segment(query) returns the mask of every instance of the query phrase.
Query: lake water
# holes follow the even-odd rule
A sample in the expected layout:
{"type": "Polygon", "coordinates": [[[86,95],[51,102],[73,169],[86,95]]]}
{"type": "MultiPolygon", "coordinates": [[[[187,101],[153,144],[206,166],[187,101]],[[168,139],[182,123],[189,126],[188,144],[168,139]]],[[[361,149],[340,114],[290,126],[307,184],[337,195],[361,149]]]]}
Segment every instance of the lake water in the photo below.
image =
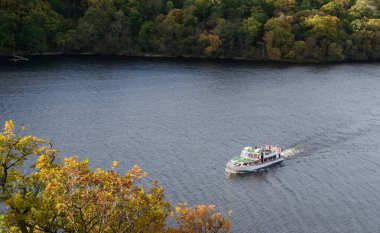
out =
{"type": "Polygon", "coordinates": [[[167,198],[174,204],[185,201],[192,205],[203,203],[215,204],[223,212],[233,210],[232,232],[380,232],[380,63],[333,64],[325,65],[254,64],[247,62],[97,57],[50,57],[36,59],[24,64],[3,63],[0,67],[0,122],[11,118],[19,125],[27,125],[31,134],[50,139],[64,156],[76,154],[81,158],[90,158],[93,167],[108,168],[113,160],[121,161],[119,171],[124,172],[136,163],[165,189],[167,198]],[[227,160],[238,154],[245,145],[278,144],[286,149],[287,158],[281,165],[273,167],[264,172],[226,177],[224,171],[227,160]]]}

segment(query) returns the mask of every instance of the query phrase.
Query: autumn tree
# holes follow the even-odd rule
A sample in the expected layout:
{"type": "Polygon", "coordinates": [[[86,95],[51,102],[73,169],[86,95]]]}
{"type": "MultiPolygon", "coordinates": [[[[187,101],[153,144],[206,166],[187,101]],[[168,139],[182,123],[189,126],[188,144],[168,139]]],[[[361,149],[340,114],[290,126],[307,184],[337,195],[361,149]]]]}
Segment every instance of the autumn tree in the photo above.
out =
{"type": "MultiPolygon", "coordinates": [[[[333,47],[333,51],[342,51],[342,42],[346,39],[347,35],[344,29],[340,20],[335,16],[326,15],[326,16],[315,15],[309,17],[305,19],[304,23],[310,29],[306,33],[306,35],[311,37],[315,39],[324,51],[324,55],[330,56],[331,52],[333,47]],[[335,43],[332,48],[328,46],[335,43]]],[[[339,54],[338,57],[342,57],[339,54]]],[[[343,56],[342,59],[337,60],[343,60],[343,56]]]]}
{"type": "Polygon", "coordinates": [[[294,42],[295,37],[292,31],[292,25],[293,17],[289,16],[282,16],[284,15],[268,20],[264,26],[265,30],[264,40],[266,44],[267,53],[269,58],[273,60],[278,60],[282,57],[293,57],[294,53],[292,49],[294,42]]]}
{"type": "Polygon", "coordinates": [[[349,12],[352,17],[359,18],[365,17],[370,18],[379,18],[380,16],[380,2],[376,0],[357,0],[353,6],[349,9],[349,12]]]}
{"type": "Polygon", "coordinates": [[[204,55],[209,56],[211,56],[217,53],[219,49],[222,44],[222,42],[219,37],[219,36],[213,34],[206,31],[200,35],[200,42],[201,42],[205,43],[205,47],[203,51],[204,55]]]}
{"type": "MultiPolygon", "coordinates": [[[[194,207],[188,207],[186,203],[180,203],[175,209],[175,214],[173,218],[177,222],[178,226],[169,228],[169,233],[222,233],[230,231],[230,223],[228,218],[223,217],[221,213],[215,211],[216,206],[212,205],[198,205],[194,207]]],[[[228,215],[231,216],[231,211],[228,215]]]]}
{"type": "Polygon", "coordinates": [[[195,27],[198,21],[196,17],[193,15],[194,7],[182,9],[172,9],[166,16],[160,15],[157,19],[156,23],[157,27],[158,39],[161,47],[161,51],[163,51],[172,55],[186,55],[192,53],[192,45],[194,45],[197,40],[197,36],[196,32],[195,27]]]}
{"type": "Polygon", "coordinates": [[[350,5],[348,0],[334,0],[324,5],[320,8],[321,11],[326,13],[330,15],[337,16],[344,16],[347,12],[350,5]]]}
{"type": "MultiPolygon", "coordinates": [[[[56,215],[52,202],[44,198],[43,192],[44,184],[39,180],[38,173],[32,171],[29,175],[20,171],[29,168],[24,166],[25,161],[31,157],[37,157],[41,156],[46,158],[46,163],[53,163],[57,152],[55,149],[43,145],[47,141],[33,136],[17,136],[13,121],[5,121],[4,130],[0,135],[0,198],[1,202],[7,206],[9,210],[2,216],[2,221],[3,227],[9,227],[9,229],[17,229],[21,232],[25,233],[37,231],[37,230],[50,232],[58,230],[60,226],[56,219],[56,215]]],[[[25,126],[21,129],[25,130],[25,126]]]]}
{"type": "Polygon", "coordinates": [[[115,169],[119,163],[114,161],[109,170],[91,168],[87,159],[80,161],[74,156],[64,158],[62,163],[55,162],[59,152],[44,140],[33,136],[17,136],[13,121],[6,121],[4,131],[0,135],[0,201],[8,208],[0,216],[0,228],[2,232],[22,233],[47,232],[55,233],[59,232],[80,233],[111,232],[119,233],[128,232],[156,233],[171,232],[229,232],[230,225],[229,220],[220,213],[215,211],[215,206],[200,205],[195,207],[188,207],[182,204],[175,208],[176,214],[172,214],[173,208],[165,198],[163,188],[158,186],[155,180],[149,188],[144,187],[140,181],[149,174],[142,171],[139,167],[135,166],[124,175],[118,173],[115,169]],[[27,159],[35,156],[36,162],[31,165],[28,172],[21,172],[20,168],[31,163],[27,159]],[[170,217],[173,224],[169,227],[167,222],[170,217]]]}
{"type": "Polygon", "coordinates": [[[294,0],[271,0],[271,2],[274,6],[274,7],[277,12],[277,13],[284,12],[291,12],[295,10],[296,8],[296,1],[294,0]]]}

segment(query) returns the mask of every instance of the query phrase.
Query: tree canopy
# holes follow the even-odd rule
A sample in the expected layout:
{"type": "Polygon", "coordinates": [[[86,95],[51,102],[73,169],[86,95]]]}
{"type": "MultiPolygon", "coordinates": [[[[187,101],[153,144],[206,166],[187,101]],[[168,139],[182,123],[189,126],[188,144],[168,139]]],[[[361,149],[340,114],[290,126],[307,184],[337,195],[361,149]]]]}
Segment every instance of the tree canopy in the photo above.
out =
{"type": "MultiPolygon", "coordinates": [[[[164,190],[155,180],[149,188],[143,186],[140,181],[149,175],[142,171],[138,166],[134,166],[125,174],[118,173],[115,169],[119,163],[114,161],[109,170],[91,168],[89,160],[85,159],[81,161],[75,156],[63,158],[62,162],[57,162],[58,151],[52,147],[51,143],[34,136],[19,136],[16,132],[13,121],[5,121],[4,131],[0,135],[0,200],[4,207],[0,216],[0,231],[14,233],[36,233],[40,232],[53,233],[63,232],[74,233],[94,233],[99,232],[122,233],[126,232],[155,233],[217,233],[230,232],[230,214],[226,217],[217,212],[214,205],[198,205],[190,208],[185,202],[174,207],[165,199],[164,190]],[[31,165],[28,169],[27,164],[31,165]]],[[[26,127],[22,127],[23,132],[26,127]]]]}
{"type": "Polygon", "coordinates": [[[116,0],[0,0],[0,53],[6,54],[20,51],[24,53],[59,52],[70,53],[90,52],[104,54],[110,54],[179,56],[241,58],[256,60],[313,61],[371,60],[380,58],[380,5],[378,0],[128,0],[122,1],[116,0]]]}

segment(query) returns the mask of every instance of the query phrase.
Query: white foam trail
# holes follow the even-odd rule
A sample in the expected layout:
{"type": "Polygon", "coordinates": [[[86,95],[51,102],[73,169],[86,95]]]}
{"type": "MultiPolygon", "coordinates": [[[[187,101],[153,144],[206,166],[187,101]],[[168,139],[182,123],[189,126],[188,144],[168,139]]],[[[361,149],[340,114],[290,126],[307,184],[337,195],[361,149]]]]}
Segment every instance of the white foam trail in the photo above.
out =
{"type": "Polygon", "coordinates": [[[302,152],[302,148],[299,146],[295,146],[284,150],[283,153],[284,157],[287,158],[293,157],[298,155],[298,154],[302,152]]]}

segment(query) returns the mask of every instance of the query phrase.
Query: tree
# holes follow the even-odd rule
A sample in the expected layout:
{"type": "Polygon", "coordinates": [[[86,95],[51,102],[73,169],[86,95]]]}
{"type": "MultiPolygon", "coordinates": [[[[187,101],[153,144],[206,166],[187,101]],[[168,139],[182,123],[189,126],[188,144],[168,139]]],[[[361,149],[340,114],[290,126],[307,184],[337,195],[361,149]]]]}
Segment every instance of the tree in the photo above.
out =
{"type": "Polygon", "coordinates": [[[185,3],[188,5],[193,5],[195,6],[194,15],[195,16],[197,17],[199,21],[205,21],[212,13],[214,9],[212,9],[218,5],[218,2],[213,0],[189,0],[185,3]]]}
{"type": "Polygon", "coordinates": [[[45,149],[39,145],[45,141],[39,138],[32,136],[27,136],[23,137],[17,136],[15,130],[13,121],[5,121],[4,127],[4,131],[0,135],[0,187],[1,191],[0,200],[4,201],[13,195],[14,189],[14,182],[16,182],[18,178],[23,175],[16,169],[22,166],[25,160],[29,157],[33,155],[38,155],[45,149]]]}
{"type": "Polygon", "coordinates": [[[303,10],[319,9],[322,6],[331,1],[329,0],[301,0],[300,3],[300,9],[303,10]]]}
{"type": "Polygon", "coordinates": [[[312,37],[318,41],[319,45],[327,52],[329,45],[333,43],[340,44],[346,39],[347,35],[343,28],[340,19],[335,16],[326,15],[326,16],[315,15],[307,17],[304,22],[309,29],[306,33],[306,35],[312,37]]]}
{"type": "Polygon", "coordinates": [[[380,32],[369,31],[365,30],[361,30],[354,32],[352,35],[351,45],[349,51],[348,50],[349,55],[352,60],[357,60],[362,61],[370,59],[379,59],[380,57],[380,42],[378,38],[380,37],[380,32]]]}
{"type": "Polygon", "coordinates": [[[209,56],[216,54],[222,44],[222,42],[219,37],[219,36],[213,34],[206,31],[200,35],[200,42],[204,42],[206,45],[203,51],[204,55],[209,56]]]}
{"type": "Polygon", "coordinates": [[[73,51],[76,45],[76,39],[77,31],[72,29],[70,29],[66,31],[61,33],[58,33],[55,39],[55,44],[56,44],[58,48],[62,49],[64,51],[73,51]]]}
{"type": "Polygon", "coordinates": [[[156,46],[156,40],[155,36],[156,32],[155,23],[151,21],[146,21],[142,26],[140,30],[138,39],[140,47],[145,51],[148,52],[150,52],[154,50],[156,46]]]}
{"type": "Polygon", "coordinates": [[[173,56],[207,56],[267,60],[267,59],[300,61],[305,58],[311,61],[328,61],[334,52],[342,51],[344,59],[356,59],[354,54],[358,54],[358,59],[370,60],[377,56],[378,41],[378,37],[380,12],[380,0],[375,0],[0,0],[0,53],[39,53],[47,51],[81,52],[93,52],[103,54],[115,54],[140,55],[146,53],[173,56]],[[361,40],[368,42],[364,47],[355,43],[361,40]]]}
{"type": "Polygon", "coordinates": [[[268,14],[263,8],[259,7],[253,7],[251,10],[251,17],[255,19],[259,22],[261,23],[265,23],[269,18],[268,14]]]}
{"type": "Polygon", "coordinates": [[[95,43],[104,38],[104,36],[108,30],[108,26],[111,21],[111,19],[107,12],[100,8],[90,7],[86,12],[84,16],[79,20],[78,31],[79,40],[82,44],[81,48],[90,49],[94,49],[95,43]]]}
{"type": "Polygon", "coordinates": [[[197,18],[193,15],[194,7],[182,9],[174,9],[169,12],[166,16],[162,15],[157,18],[156,25],[159,43],[161,44],[161,51],[164,51],[169,54],[174,55],[184,55],[192,53],[192,45],[196,44],[197,38],[195,27],[197,23],[197,18]]]}
{"type": "Polygon", "coordinates": [[[276,11],[279,12],[293,12],[296,8],[296,1],[294,0],[271,0],[273,5],[274,5],[276,11]]]}
{"type": "Polygon", "coordinates": [[[340,61],[344,59],[345,58],[343,54],[343,48],[339,45],[335,43],[333,43],[329,45],[328,50],[328,59],[331,61],[340,61]]]}
{"type": "Polygon", "coordinates": [[[249,18],[243,20],[243,23],[242,28],[245,34],[246,34],[246,38],[249,42],[250,43],[254,42],[259,36],[260,35],[263,28],[261,23],[258,21],[253,17],[249,17],[249,18]]]}
{"type": "Polygon", "coordinates": [[[28,158],[33,156],[37,157],[40,156],[46,158],[46,163],[52,163],[57,152],[55,149],[43,146],[46,141],[34,136],[17,136],[13,121],[5,121],[4,130],[0,135],[0,198],[1,202],[9,208],[8,212],[2,216],[2,224],[4,228],[12,229],[16,232],[22,231],[24,233],[32,232],[36,230],[51,232],[58,229],[59,224],[55,221],[56,217],[54,210],[54,206],[52,206],[50,201],[44,198],[41,192],[44,188],[43,184],[38,178],[38,174],[34,172],[29,175],[21,173],[19,169],[24,167],[24,163],[28,158]],[[14,229],[20,229],[16,231],[14,229]]]}
{"type": "Polygon", "coordinates": [[[61,25],[62,21],[62,16],[53,10],[48,3],[41,1],[37,1],[35,2],[27,2],[25,9],[27,13],[23,14],[20,14],[20,26],[19,30],[15,33],[16,43],[16,47],[21,48],[32,53],[39,52],[43,52],[47,50],[53,43],[51,43],[56,35],[61,25]]]}
{"type": "Polygon", "coordinates": [[[10,50],[14,49],[16,43],[15,32],[17,25],[18,19],[19,19],[17,15],[13,13],[9,13],[4,11],[0,11],[0,23],[1,21],[0,28],[0,53],[1,53],[5,50],[10,50]]]}
{"type": "MultiPolygon", "coordinates": [[[[169,228],[169,233],[221,233],[230,231],[230,223],[229,219],[224,217],[219,213],[215,212],[215,205],[198,205],[194,207],[188,207],[186,203],[183,203],[178,205],[175,209],[176,215],[175,213],[174,220],[177,220],[178,226],[173,228],[169,228]]],[[[231,211],[228,215],[231,216],[231,211]]]]}
{"type": "MultiPolygon", "coordinates": [[[[64,159],[63,165],[53,168],[41,158],[36,166],[41,169],[40,175],[43,181],[47,183],[45,191],[46,198],[53,200],[57,208],[58,214],[66,217],[67,224],[63,227],[70,232],[86,233],[93,232],[162,232],[165,226],[165,219],[169,213],[170,205],[164,198],[164,193],[162,188],[158,187],[156,182],[148,191],[145,191],[143,186],[138,185],[138,181],[148,175],[140,170],[137,166],[133,167],[127,174],[121,175],[113,170],[107,171],[100,169],[93,171],[89,168],[89,160],[77,161],[76,157],[70,157],[64,159]]],[[[114,161],[113,168],[118,164],[114,161]]]]}
{"type": "Polygon", "coordinates": [[[140,29],[143,23],[143,20],[140,12],[136,9],[131,9],[127,17],[127,24],[128,28],[129,36],[132,41],[136,40],[139,34],[140,29]]]}
{"type": "Polygon", "coordinates": [[[219,19],[217,25],[214,30],[215,32],[219,37],[222,42],[223,55],[227,57],[236,57],[240,56],[240,47],[243,43],[243,37],[242,35],[243,31],[241,30],[242,26],[242,22],[240,20],[236,19],[231,20],[219,19]]]}
{"type": "Polygon", "coordinates": [[[322,6],[320,10],[325,13],[330,15],[337,16],[341,16],[343,17],[346,13],[348,9],[349,5],[349,4],[348,0],[334,0],[322,6]]]}
{"type": "Polygon", "coordinates": [[[357,0],[355,4],[350,8],[349,12],[351,16],[352,17],[356,18],[360,18],[364,17],[373,18],[380,17],[380,2],[376,0],[357,0]]]}
{"type": "Polygon", "coordinates": [[[286,57],[293,56],[294,52],[291,50],[293,46],[295,38],[292,29],[292,25],[293,17],[289,16],[281,16],[268,20],[264,27],[266,31],[264,36],[264,40],[266,45],[267,52],[269,57],[274,60],[278,60],[279,56],[286,57]]]}
{"type": "Polygon", "coordinates": [[[16,233],[37,233],[47,232],[56,233],[60,232],[79,233],[111,232],[120,233],[127,232],[156,233],[173,232],[229,232],[229,217],[225,218],[221,213],[216,212],[214,206],[199,205],[193,208],[182,205],[176,207],[176,215],[172,215],[172,208],[169,202],[165,200],[163,188],[159,187],[156,181],[147,189],[139,182],[149,174],[142,171],[139,167],[135,166],[124,175],[114,171],[119,163],[113,162],[110,170],[97,169],[93,170],[89,165],[89,160],[78,161],[76,156],[64,158],[62,163],[57,163],[56,158],[58,151],[45,141],[34,136],[17,136],[13,121],[7,121],[4,128],[4,132],[0,134],[0,202],[8,208],[0,217],[0,231],[16,233]],[[24,166],[24,162],[33,155],[37,160],[28,173],[21,173],[19,169],[24,166]],[[168,227],[167,222],[170,217],[175,225],[168,227]]]}

